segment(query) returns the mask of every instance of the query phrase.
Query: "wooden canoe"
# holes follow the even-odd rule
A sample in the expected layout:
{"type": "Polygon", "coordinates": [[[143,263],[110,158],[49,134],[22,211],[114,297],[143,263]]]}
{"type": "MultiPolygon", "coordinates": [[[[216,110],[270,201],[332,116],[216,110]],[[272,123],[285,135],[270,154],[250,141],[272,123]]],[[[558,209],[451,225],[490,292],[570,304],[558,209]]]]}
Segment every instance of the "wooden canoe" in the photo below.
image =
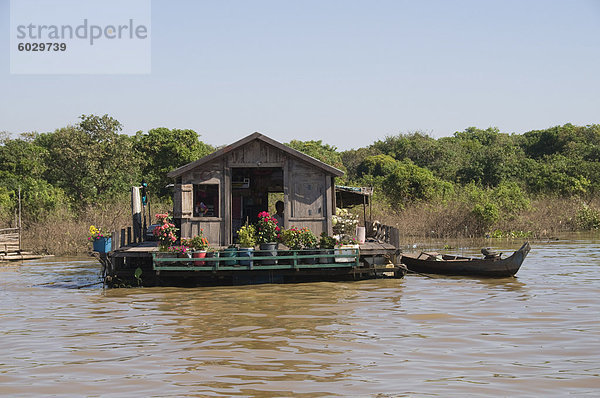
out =
{"type": "Polygon", "coordinates": [[[410,271],[428,274],[459,275],[477,276],[486,277],[506,277],[513,276],[517,273],[530,250],[530,246],[527,241],[520,249],[514,252],[511,256],[504,258],[497,257],[488,259],[464,257],[451,255],[441,255],[434,253],[402,254],[401,261],[410,271]]]}

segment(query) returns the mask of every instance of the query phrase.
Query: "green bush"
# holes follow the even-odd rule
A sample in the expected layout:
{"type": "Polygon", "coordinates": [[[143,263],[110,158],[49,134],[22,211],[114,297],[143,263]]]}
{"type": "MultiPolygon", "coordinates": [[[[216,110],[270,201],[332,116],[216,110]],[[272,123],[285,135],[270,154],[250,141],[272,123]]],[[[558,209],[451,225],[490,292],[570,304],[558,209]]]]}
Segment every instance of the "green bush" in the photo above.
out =
{"type": "Polygon", "coordinates": [[[426,201],[445,197],[454,190],[451,183],[435,177],[430,170],[416,165],[409,159],[398,161],[388,155],[374,155],[366,158],[358,167],[358,172],[362,182],[374,186],[385,194],[391,203],[401,208],[408,203],[416,201],[426,201]]]}
{"type": "Polygon", "coordinates": [[[498,208],[496,204],[489,202],[482,204],[476,204],[473,208],[472,213],[482,228],[487,229],[495,223],[500,219],[500,213],[498,208]]]}
{"type": "Polygon", "coordinates": [[[600,211],[589,206],[585,204],[579,208],[577,212],[575,217],[576,227],[580,230],[596,230],[600,228],[600,211]]]}
{"type": "Polygon", "coordinates": [[[493,190],[493,197],[499,208],[504,212],[512,215],[516,214],[520,211],[530,208],[530,201],[526,194],[516,182],[503,182],[493,190]]]}

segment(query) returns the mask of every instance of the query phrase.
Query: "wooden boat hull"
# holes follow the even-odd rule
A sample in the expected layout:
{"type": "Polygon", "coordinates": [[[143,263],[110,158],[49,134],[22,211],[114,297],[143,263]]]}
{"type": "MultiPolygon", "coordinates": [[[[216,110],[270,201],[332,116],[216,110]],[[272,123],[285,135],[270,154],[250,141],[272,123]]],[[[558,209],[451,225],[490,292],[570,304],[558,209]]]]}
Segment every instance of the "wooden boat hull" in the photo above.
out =
{"type": "Polygon", "coordinates": [[[424,253],[414,254],[402,254],[401,262],[412,272],[429,274],[458,275],[489,277],[507,277],[514,276],[519,270],[523,262],[530,250],[530,246],[527,241],[521,248],[508,257],[503,259],[498,258],[492,259],[482,259],[443,255],[441,260],[431,260],[429,255],[424,253]]]}

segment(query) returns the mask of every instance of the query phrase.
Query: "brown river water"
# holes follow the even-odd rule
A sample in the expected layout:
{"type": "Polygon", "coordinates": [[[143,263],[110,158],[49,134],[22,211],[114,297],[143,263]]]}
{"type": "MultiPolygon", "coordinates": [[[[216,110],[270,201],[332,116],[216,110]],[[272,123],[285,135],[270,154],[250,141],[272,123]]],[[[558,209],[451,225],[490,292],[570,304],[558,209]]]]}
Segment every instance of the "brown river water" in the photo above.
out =
{"type": "MultiPolygon", "coordinates": [[[[0,396],[145,396],[170,397],[189,396],[308,397],[339,396],[394,397],[600,396],[600,236],[568,236],[552,242],[532,242],[532,249],[516,278],[494,279],[409,275],[404,279],[375,280],[355,282],[196,288],[152,288],[104,289],[99,283],[100,265],[90,258],[52,258],[13,265],[0,264],[0,396]]],[[[523,242],[483,242],[507,253],[517,249],[523,242]]],[[[477,254],[482,246],[460,248],[448,253],[477,254]]]]}

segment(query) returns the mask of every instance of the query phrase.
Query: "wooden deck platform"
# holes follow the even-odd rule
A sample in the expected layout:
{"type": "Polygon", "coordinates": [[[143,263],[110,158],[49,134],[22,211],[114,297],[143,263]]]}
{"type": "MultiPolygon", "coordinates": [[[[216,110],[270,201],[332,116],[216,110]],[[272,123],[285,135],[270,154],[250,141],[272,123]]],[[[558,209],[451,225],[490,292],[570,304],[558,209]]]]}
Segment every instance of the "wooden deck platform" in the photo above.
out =
{"type": "Polygon", "coordinates": [[[278,283],[312,281],[351,280],[391,277],[402,278],[407,271],[398,261],[399,249],[388,243],[370,241],[360,245],[358,249],[344,249],[343,253],[338,249],[329,255],[324,251],[280,251],[276,257],[262,255],[260,251],[256,251],[251,258],[239,255],[235,257],[212,257],[200,259],[176,258],[173,254],[158,252],[157,242],[147,241],[119,248],[107,254],[98,254],[98,258],[103,265],[103,274],[108,285],[118,286],[139,283],[145,285],[184,285],[189,286],[268,283],[278,283]]]}
{"type": "Polygon", "coordinates": [[[34,254],[34,253],[22,250],[21,243],[21,227],[9,228],[0,229],[0,262],[17,262],[38,259],[46,256],[45,255],[39,254],[34,254]]]}
{"type": "Polygon", "coordinates": [[[18,252],[20,253],[12,252],[7,253],[9,254],[0,253],[0,262],[16,262],[30,260],[38,259],[46,257],[53,257],[50,255],[35,254],[28,252],[18,252]]]}

